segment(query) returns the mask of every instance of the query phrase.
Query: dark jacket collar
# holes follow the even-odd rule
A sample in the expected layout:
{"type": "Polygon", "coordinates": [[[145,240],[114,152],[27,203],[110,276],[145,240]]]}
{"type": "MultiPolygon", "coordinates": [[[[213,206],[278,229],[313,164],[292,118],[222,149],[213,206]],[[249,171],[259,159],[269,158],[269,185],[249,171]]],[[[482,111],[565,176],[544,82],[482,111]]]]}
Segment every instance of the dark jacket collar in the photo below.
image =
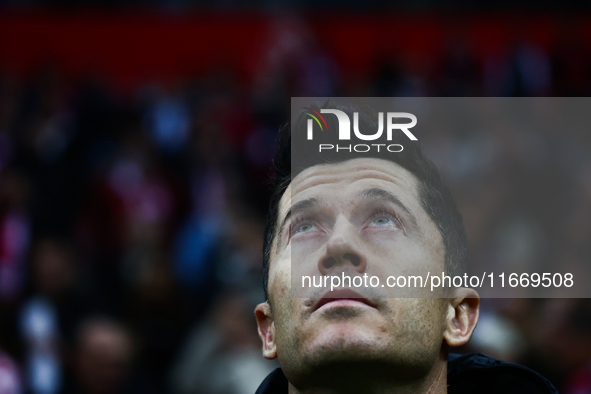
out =
{"type": "Polygon", "coordinates": [[[282,368],[277,368],[266,377],[257,390],[255,394],[288,394],[288,382],[286,378],[281,369],[282,368]]]}
{"type": "MultiPolygon", "coordinates": [[[[510,394],[516,393],[545,394],[557,394],[558,392],[550,382],[536,372],[523,366],[501,361],[480,353],[472,353],[463,355],[450,354],[448,360],[448,394],[455,394],[471,393],[490,394],[497,393],[510,394]]],[[[267,377],[259,387],[255,394],[288,394],[288,381],[279,367],[278,368],[271,373],[267,377]]]]}

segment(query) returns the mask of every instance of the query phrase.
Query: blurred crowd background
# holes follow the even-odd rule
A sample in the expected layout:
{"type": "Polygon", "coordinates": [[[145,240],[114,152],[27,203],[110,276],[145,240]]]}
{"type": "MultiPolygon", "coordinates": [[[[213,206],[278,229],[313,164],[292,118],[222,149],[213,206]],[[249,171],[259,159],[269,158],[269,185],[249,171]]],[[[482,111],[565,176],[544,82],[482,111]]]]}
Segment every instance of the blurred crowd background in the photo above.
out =
{"type": "MultiPolygon", "coordinates": [[[[282,11],[137,12],[133,10],[65,13],[34,9],[0,11],[0,393],[178,393],[231,394],[252,393],[276,363],[262,359],[253,310],[263,299],[260,276],[262,240],[276,130],[289,119],[290,96],[588,96],[591,91],[591,18],[583,15],[470,14],[452,17],[418,12],[330,13],[315,16],[314,9],[282,11]]],[[[548,259],[557,266],[591,262],[591,136],[560,130],[549,134],[503,131],[493,135],[475,132],[470,134],[439,133],[424,143],[426,152],[439,167],[454,193],[464,216],[470,243],[470,258],[515,263],[548,259]]],[[[482,300],[481,320],[470,345],[459,351],[479,351],[532,367],[550,379],[562,393],[591,393],[591,302],[577,299],[482,300]]]]}

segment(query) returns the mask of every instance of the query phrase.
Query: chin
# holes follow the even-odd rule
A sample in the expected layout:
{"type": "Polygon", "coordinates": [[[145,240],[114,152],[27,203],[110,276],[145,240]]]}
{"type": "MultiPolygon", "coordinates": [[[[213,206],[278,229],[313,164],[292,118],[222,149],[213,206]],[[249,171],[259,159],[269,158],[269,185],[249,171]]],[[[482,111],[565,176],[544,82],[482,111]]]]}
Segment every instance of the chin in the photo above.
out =
{"type": "Polygon", "coordinates": [[[352,318],[354,319],[331,320],[326,324],[319,324],[307,338],[306,345],[302,347],[302,356],[310,365],[335,364],[349,364],[354,365],[358,363],[371,366],[375,363],[395,365],[399,368],[421,364],[421,360],[431,359],[434,353],[438,351],[436,346],[431,349],[408,337],[402,338],[395,335],[382,324],[372,319],[352,318]]]}
{"type": "Polygon", "coordinates": [[[310,345],[307,352],[312,358],[316,358],[327,361],[344,361],[367,360],[373,357],[377,354],[383,354],[385,349],[383,348],[384,342],[375,328],[359,322],[351,321],[345,322],[334,322],[318,331],[310,345]]]}
{"type": "MultiPolygon", "coordinates": [[[[343,330],[336,333],[331,330],[327,330],[305,349],[299,360],[290,366],[283,369],[288,379],[298,387],[305,388],[306,384],[312,387],[324,387],[343,392],[349,392],[354,385],[364,381],[363,387],[367,385],[368,379],[378,379],[380,374],[387,370],[390,375],[392,370],[396,370],[396,355],[392,354],[382,347],[380,341],[368,337],[364,335],[355,335],[351,333],[345,336],[343,330]],[[336,383],[342,384],[342,387],[335,387],[336,383]]],[[[356,392],[364,392],[360,386],[356,392]]]]}

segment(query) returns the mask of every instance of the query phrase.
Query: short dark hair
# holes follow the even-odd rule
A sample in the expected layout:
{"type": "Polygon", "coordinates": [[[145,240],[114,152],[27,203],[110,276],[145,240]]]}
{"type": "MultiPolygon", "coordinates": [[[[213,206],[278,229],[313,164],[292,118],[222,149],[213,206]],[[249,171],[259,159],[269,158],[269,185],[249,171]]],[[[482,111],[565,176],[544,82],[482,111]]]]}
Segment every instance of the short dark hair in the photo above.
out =
{"type": "MultiPolygon", "coordinates": [[[[420,202],[427,213],[437,226],[442,237],[445,250],[445,271],[451,275],[461,275],[465,271],[467,262],[467,239],[461,216],[449,189],[443,181],[435,165],[423,155],[419,142],[393,135],[392,143],[403,143],[404,148],[402,152],[394,153],[387,156],[387,160],[394,162],[413,174],[419,181],[418,190],[420,202]]],[[[277,152],[273,162],[275,171],[271,180],[273,189],[265,228],[263,250],[263,285],[266,299],[268,300],[268,280],[271,250],[277,228],[279,212],[279,204],[292,179],[305,169],[320,164],[333,164],[361,157],[384,159],[385,155],[379,155],[371,151],[366,153],[340,152],[338,156],[332,155],[329,160],[324,156],[309,151],[292,161],[292,130],[305,130],[305,116],[302,112],[293,125],[287,124],[280,128],[277,137],[277,152]]],[[[377,128],[376,116],[366,108],[338,105],[328,100],[325,104],[313,103],[310,108],[317,110],[324,109],[337,109],[345,112],[353,120],[353,112],[359,112],[359,129],[374,132],[377,128]]],[[[338,124],[334,116],[326,116],[326,121],[330,130],[338,130],[338,124]]]]}

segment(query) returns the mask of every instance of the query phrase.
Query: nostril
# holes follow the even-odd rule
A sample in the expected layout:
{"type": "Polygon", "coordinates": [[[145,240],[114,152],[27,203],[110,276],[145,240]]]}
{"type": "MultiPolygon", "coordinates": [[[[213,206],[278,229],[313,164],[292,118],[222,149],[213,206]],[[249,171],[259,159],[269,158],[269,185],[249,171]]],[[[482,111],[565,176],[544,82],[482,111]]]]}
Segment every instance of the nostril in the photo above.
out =
{"type": "Polygon", "coordinates": [[[353,254],[349,253],[348,253],[343,256],[344,258],[345,259],[350,261],[356,267],[360,265],[361,261],[359,257],[353,254]]]}
{"type": "Polygon", "coordinates": [[[331,268],[332,266],[336,264],[336,262],[335,258],[331,257],[328,257],[323,263],[324,268],[327,269],[331,268]]]}

